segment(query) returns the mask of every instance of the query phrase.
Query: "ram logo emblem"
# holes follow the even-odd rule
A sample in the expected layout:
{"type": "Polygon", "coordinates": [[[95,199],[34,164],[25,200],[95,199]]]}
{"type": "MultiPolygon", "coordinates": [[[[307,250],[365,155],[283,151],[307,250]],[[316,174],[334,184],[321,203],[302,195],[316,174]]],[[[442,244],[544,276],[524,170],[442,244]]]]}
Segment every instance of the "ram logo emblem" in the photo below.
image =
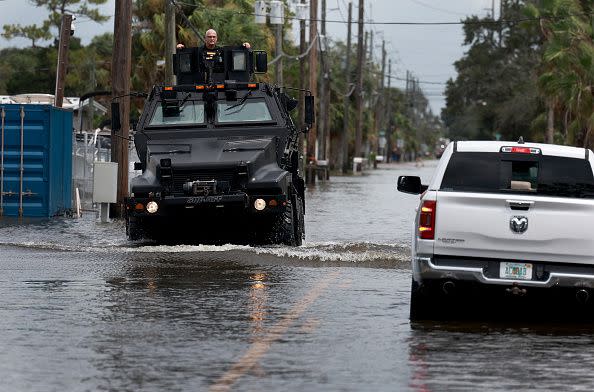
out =
{"type": "Polygon", "coordinates": [[[524,216],[513,216],[510,220],[510,227],[511,231],[517,234],[523,234],[521,233],[527,232],[526,231],[528,227],[528,218],[524,216]]]}

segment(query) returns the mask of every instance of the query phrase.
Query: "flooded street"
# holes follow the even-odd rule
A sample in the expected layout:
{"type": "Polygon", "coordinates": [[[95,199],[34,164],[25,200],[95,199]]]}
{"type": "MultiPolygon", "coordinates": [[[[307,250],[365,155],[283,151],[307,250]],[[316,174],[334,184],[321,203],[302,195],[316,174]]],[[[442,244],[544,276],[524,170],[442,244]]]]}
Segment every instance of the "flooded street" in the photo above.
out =
{"type": "Polygon", "coordinates": [[[22,222],[5,218],[0,224],[0,390],[5,391],[311,391],[578,390],[594,389],[594,334],[589,326],[465,323],[411,324],[408,319],[410,280],[409,252],[413,215],[419,197],[396,192],[397,175],[418,173],[428,183],[436,162],[418,168],[413,164],[389,165],[356,177],[337,177],[306,191],[306,241],[302,247],[188,246],[155,246],[148,243],[128,243],[123,223],[96,224],[94,213],[87,212],[81,219],[30,220],[22,222]]]}

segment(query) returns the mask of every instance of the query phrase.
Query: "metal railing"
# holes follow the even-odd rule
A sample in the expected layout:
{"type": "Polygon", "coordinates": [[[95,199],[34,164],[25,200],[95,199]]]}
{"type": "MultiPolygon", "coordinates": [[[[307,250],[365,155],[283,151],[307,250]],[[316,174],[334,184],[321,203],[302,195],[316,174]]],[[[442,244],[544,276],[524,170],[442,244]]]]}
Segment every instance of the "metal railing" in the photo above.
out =
{"type": "Polygon", "coordinates": [[[73,134],[72,143],[73,143],[72,156],[72,185],[73,193],[78,189],[79,191],[81,203],[83,209],[89,209],[93,208],[93,166],[94,162],[107,162],[111,161],[111,147],[102,147],[101,143],[102,139],[98,131],[90,134],[87,132],[73,134]]]}
{"type": "MultiPolygon", "coordinates": [[[[95,162],[111,162],[111,146],[101,146],[105,141],[110,139],[106,138],[96,131],[92,133],[85,132],[73,134],[72,143],[73,143],[72,156],[72,183],[73,201],[76,197],[76,188],[79,192],[81,205],[82,209],[94,209],[93,202],[93,170],[95,162]]],[[[133,143],[129,143],[129,162],[133,162],[138,160],[133,143]]],[[[129,179],[136,175],[130,163],[129,172],[129,179]]]]}

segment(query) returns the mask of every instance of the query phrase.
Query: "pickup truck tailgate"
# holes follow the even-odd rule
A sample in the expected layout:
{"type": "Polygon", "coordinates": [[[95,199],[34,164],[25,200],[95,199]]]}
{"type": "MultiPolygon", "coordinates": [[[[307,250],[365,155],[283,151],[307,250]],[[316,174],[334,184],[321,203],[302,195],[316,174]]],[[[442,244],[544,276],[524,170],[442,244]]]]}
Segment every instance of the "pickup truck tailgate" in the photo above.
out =
{"type": "Polygon", "coordinates": [[[572,198],[505,194],[439,191],[437,197],[434,252],[437,255],[452,255],[474,257],[497,258],[524,261],[542,261],[589,264],[594,264],[594,199],[578,199],[572,198]]]}

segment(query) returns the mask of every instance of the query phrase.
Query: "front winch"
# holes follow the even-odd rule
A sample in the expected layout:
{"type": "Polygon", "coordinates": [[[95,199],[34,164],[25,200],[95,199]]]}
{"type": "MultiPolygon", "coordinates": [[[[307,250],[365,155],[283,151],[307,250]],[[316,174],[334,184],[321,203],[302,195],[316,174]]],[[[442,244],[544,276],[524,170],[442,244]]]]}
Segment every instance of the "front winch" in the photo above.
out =
{"type": "Polygon", "coordinates": [[[197,196],[201,196],[216,195],[217,193],[217,180],[212,180],[204,181],[198,180],[196,181],[190,181],[183,184],[183,189],[184,193],[191,195],[197,196]]]}

